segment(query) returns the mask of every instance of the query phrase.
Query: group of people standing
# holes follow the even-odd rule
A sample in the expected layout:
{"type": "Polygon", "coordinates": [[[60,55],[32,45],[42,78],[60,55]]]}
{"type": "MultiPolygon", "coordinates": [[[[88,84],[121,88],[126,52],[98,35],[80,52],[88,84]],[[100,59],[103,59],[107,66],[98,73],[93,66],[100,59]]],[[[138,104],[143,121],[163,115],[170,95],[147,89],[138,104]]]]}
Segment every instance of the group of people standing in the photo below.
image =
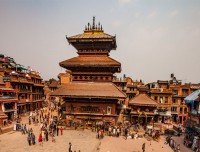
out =
{"type": "Polygon", "coordinates": [[[171,137],[173,136],[168,136],[167,135],[165,144],[169,144],[169,145],[174,151],[175,152],[180,152],[180,144],[177,144],[173,138],[171,137]]]}

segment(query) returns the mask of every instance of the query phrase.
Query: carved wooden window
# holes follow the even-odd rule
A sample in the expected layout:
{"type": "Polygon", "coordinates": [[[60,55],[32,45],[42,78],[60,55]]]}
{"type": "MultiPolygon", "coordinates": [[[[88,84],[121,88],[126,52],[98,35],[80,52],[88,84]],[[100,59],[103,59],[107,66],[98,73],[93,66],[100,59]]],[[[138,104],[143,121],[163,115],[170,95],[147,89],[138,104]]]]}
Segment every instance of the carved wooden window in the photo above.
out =
{"type": "Polygon", "coordinates": [[[108,115],[111,114],[112,110],[112,107],[108,106],[107,109],[107,113],[108,115]]]}

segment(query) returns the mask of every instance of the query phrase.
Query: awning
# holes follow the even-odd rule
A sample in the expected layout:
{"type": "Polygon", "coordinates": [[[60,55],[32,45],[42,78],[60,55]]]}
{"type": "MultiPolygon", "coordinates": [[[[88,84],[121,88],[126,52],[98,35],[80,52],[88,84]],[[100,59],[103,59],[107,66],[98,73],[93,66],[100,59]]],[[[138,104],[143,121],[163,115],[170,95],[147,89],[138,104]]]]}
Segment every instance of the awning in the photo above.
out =
{"type": "Polygon", "coordinates": [[[187,104],[191,104],[192,108],[194,108],[194,102],[199,96],[198,95],[200,94],[200,90],[197,90],[195,91],[189,95],[185,98],[184,97],[184,102],[185,100],[187,104]]]}

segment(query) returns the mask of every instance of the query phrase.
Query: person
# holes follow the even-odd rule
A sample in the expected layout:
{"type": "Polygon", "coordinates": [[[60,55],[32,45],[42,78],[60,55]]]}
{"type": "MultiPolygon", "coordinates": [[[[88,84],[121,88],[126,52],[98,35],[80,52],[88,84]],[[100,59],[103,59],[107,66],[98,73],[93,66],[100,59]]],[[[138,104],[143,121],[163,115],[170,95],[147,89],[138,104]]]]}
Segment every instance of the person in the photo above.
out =
{"type": "Polygon", "coordinates": [[[24,134],[28,133],[27,132],[26,123],[24,126],[24,134]]]}
{"type": "Polygon", "coordinates": [[[48,133],[47,128],[45,131],[46,141],[48,141],[48,133]]]}
{"type": "Polygon", "coordinates": [[[31,124],[31,119],[29,115],[28,120],[30,126],[31,124]]]}
{"type": "Polygon", "coordinates": [[[31,145],[31,136],[29,134],[27,139],[28,141],[30,147],[31,145]]]}
{"type": "Polygon", "coordinates": [[[57,137],[59,134],[59,127],[57,125],[57,137]]]}
{"type": "Polygon", "coordinates": [[[69,152],[72,152],[72,145],[70,141],[69,144],[69,152]]]}
{"type": "Polygon", "coordinates": [[[142,148],[143,152],[145,152],[145,143],[143,143],[142,148]]]}
{"type": "Polygon", "coordinates": [[[117,136],[118,138],[120,134],[120,130],[118,126],[117,131],[117,136]]]}
{"type": "Polygon", "coordinates": [[[44,144],[42,142],[42,134],[40,132],[39,136],[38,141],[40,144],[40,145],[44,144]]]}
{"type": "Polygon", "coordinates": [[[63,128],[61,126],[60,130],[62,136],[63,134],[63,128]]]}
{"type": "Polygon", "coordinates": [[[138,134],[137,131],[134,137],[134,139],[137,139],[138,138],[138,134]]]}
{"type": "Polygon", "coordinates": [[[32,144],[35,145],[35,136],[33,132],[32,134],[32,139],[31,137],[32,141],[32,144]]]}
{"type": "Polygon", "coordinates": [[[22,123],[21,130],[22,135],[25,134],[24,131],[24,127],[22,123]]]}
{"type": "Polygon", "coordinates": [[[177,152],[180,152],[180,144],[178,144],[177,147],[177,152]]]}
{"type": "Polygon", "coordinates": [[[116,134],[116,130],[114,126],[113,131],[113,135],[115,138],[116,134]]]}
{"type": "Polygon", "coordinates": [[[45,141],[45,132],[46,131],[42,130],[42,140],[45,141]]]}
{"type": "Polygon", "coordinates": [[[128,128],[126,126],[125,131],[125,139],[127,139],[128,132],[128,128]]]}
{"type": "Polygon", "coordinates": [[[52,134],[52,142],[56,142],[55,137],[54,139],[54,134],[52,134]]]}

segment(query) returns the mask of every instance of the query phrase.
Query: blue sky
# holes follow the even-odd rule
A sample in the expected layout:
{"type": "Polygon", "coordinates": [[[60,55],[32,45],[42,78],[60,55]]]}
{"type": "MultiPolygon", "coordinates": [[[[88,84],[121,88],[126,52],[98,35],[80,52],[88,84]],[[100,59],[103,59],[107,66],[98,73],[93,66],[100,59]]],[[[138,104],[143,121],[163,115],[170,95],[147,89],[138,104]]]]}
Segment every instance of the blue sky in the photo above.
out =
{"type": "Polygon", "coordinates": [[[56,78],[58,73],[66,71],[58,66],[59,62],[72,57],[77,56],[76,51],[66,40],[65,36],[72,36],[83,32],[85,26],[88,22],[92,22],[92,17],[95,16],[97,22],[100,21],[105,32],[112,35],[116,35],[117,39],[117,50],[111,52],[111,57],[121,62],[122,66],[122,72],[118,76],[125,74],[136,80],[142,79],[146,83],[158,80],[164,80],[169,79],[171,73],[175,73],[176,77],[184,82],[190,82],[199,83],[200,73],[200,13],[200,0],[100,0],[78,0],[80,1],[71,0],[0,0],[0,52],[14,58],[17,62],[26,66],[30,66],[35,69],[41,72],[41,76],[45,79],[56,78]]]}

